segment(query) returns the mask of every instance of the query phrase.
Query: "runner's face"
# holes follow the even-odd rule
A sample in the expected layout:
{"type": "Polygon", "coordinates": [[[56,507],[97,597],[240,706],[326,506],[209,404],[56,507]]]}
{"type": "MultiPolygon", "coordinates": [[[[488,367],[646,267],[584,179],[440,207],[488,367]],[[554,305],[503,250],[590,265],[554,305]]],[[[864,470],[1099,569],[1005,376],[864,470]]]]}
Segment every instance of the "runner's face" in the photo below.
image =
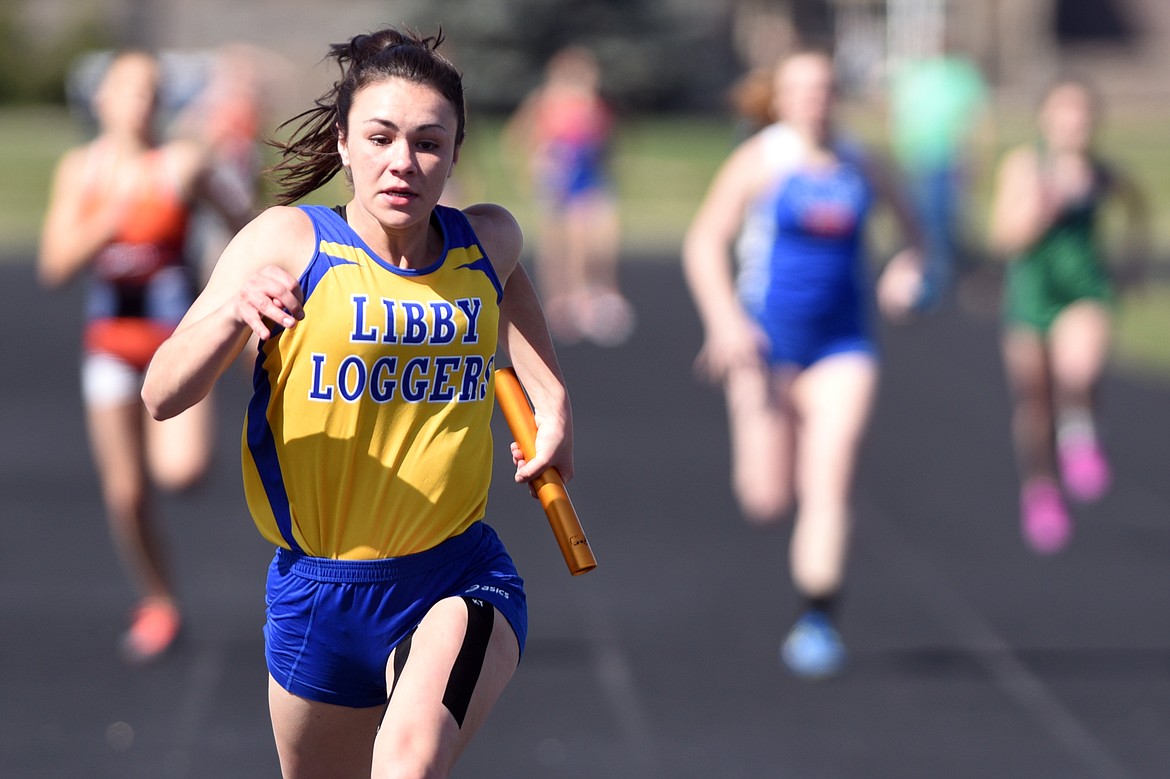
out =
{"type": "Polygon", "coordinates": [[[371,83],[355,93],[348,119],[348,131],[339,137],[338,148],[344,165],[350,170],[357,201],[386,227],[402,227],[427,218],[440,198],[457,157],[456,140],[457,112],[447,99],[431,87],[397,78],[371,83]]]}
{"type": "Polygon", "coordinates": [[[1049,147],[1057,151],[1084,152],[1089,148],[1095,127],[1094,111],[1090,95],[1080,86],[1071,84],[1058,87],[1051,93],[1045,102],[1041,112],[1040,121],[1041,130],[1049,147]]]}
{"type": "Polygon", "coordinates": [[[156,64],[152,58],[139,54],[128,54],[117,57],[111,64],[95,96],[95,109],[104,130],[144,137],[149,134],[155,108],[158,83],[158,72],[156,64]]]}
{"type": "Polygon", "coordinates": [[[821,130],[828,126],[834,94],[832,63],[825,57],[818,54],[804,54],[793,57],[781,65],[777,71],[774,85],[775,91],[776,110],[781,119],[797,127],[821,130]]]}

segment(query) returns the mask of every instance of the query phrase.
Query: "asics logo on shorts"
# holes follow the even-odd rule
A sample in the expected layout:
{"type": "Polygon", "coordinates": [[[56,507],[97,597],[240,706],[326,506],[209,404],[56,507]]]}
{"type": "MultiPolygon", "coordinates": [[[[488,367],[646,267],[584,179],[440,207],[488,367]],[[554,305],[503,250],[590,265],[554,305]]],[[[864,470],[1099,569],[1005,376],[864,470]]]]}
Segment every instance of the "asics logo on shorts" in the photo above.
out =
{"type": "Polygon", "coordinates": [[[477,584],[470,587],[466,590],[466,593],[471,593],[477,591],[481,591],[491,593],[506,599],[509,598],[509,593],[501,588],[490,585],[481,585],[477,584]]]}

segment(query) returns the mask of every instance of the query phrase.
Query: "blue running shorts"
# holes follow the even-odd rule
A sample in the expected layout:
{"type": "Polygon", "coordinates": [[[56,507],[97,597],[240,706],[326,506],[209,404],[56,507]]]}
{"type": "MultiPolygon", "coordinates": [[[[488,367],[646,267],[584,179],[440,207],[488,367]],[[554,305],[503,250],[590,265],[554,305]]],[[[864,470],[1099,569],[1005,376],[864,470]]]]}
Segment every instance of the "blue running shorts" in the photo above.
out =
{"type": "Polygon", "coordinates": [[[877,350],[873,341],[859,322],[809,323],[792,324],[778,317],[761,318],[760,322],[769,339],[770,349],[766,357],[771,365],[793,365],[805,369],[831,356],[855,352],[876,356],[877,350]]]}
{"type": "Polygon", "coordinates": [[[790,365],[805,369],[820,361],[832,356],[849,353],[861,353],[877,357],[877,347],[869,332],[870,328],[864,309],[851,295],[841,294],[838,300],[824,301],[823,310],[816,308],[810,311],[805,305],[799,307],[783,302],[744,302],[744,307],[768,337],[769,346],[764,356],[771,366],[790,365]]]}
{"type": "Polygon", "coordinates": [[[352,707],[373,707],[387,703],[386,666],[390,653],[420,622],[433,605],[446,597],[473,596],[490,603],[509,621],[523,653],[527,630],[527,609],[523,582],[496,532],[483,522],[477,522],[464,532],[427,551],[403,557],[364,561],[337,560],[305,556],[280,547],[269,569],[266,588],[267,620],[264,629],[268,670],[286,691],[309,700],[352,707]]]}

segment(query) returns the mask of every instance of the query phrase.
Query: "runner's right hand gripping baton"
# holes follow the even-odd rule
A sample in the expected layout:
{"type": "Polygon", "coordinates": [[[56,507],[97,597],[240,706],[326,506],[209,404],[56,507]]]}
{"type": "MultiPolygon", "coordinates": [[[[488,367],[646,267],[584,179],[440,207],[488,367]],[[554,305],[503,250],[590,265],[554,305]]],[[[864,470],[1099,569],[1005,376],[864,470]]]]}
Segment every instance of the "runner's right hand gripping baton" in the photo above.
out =
{"type": "MultiPolygon", "coordinates": [[[[541,503],[571,574],[575,576],[591,571],[597,564],[575,510],[565,489],[563,481],[555,467],[549,467],[530,481],[541,503]]],[[[526,460],[535,457],[536,424],[529,401],[513,369],[511,367],[494,370],[496,399],[514,438],[526,460]]]]}

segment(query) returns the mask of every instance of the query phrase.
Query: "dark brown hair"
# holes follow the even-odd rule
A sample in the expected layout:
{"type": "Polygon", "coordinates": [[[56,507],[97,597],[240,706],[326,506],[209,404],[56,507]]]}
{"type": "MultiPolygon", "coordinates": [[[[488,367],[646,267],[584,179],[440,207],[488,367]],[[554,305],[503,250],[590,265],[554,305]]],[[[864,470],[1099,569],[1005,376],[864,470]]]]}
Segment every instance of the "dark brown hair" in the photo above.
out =
{"type": "Polygon", "coordinates": [[[317,99],[314,106],[283,123],[278,129],[294,127],[288,141],[270,140],[270,144],[280,151],[282,160],[270,169],[281,190],[276,199],[279,204],[288,205],[309,194],[333,178],[342,168],[337,142],[339,133],[346,134],[348,117],[355,93],[366,86],[392,78],[399,78],[432,88],[450,102],[456,111],[457,121],[455,144],[457,149],[464,140],[466,117],[461,73],[436,50],[444,39],[441,27],[435,36],[423,37],[410,29],[402,33],[393,27],[358,36],[345,43],[331,45],[327,58],[337,62],[342,75],[330,90],[317,99]]]}

